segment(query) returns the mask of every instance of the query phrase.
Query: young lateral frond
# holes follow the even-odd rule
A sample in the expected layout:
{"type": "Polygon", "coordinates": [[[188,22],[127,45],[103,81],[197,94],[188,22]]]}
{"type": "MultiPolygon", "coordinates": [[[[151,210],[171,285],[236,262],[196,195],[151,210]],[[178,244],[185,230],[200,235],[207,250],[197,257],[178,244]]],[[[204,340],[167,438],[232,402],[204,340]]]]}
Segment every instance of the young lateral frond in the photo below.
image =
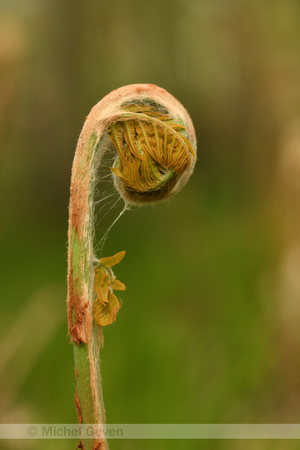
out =
{"type": "Polygon", "coordinates": [[[113,290],[125,290],[126,286],[115,277],[111,268],[115,265],[121,262],[124,257],[126,252],[122,251],[110,257],[101,258],[98,265],[95,269],[95,287],[96,299],[93,305],[93,317],[97,325],[104,327],[104,326],[111,325],[116,319],[117,314],[121,306],[116,296],[114,295],[113,290]]]}

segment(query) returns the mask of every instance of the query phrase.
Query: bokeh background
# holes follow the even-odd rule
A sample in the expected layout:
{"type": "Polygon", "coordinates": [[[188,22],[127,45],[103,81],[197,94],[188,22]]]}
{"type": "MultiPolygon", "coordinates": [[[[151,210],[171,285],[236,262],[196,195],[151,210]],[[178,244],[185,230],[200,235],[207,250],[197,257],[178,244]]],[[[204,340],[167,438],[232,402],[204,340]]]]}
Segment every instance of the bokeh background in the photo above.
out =
{"type": "MultiPolygon", "coordinates": [[[[165,88],[184,104],[194,120],[198,141],[198,162],[192,179],[180,193],[168,202],[126,213],[114,227],[105,246],[106,256],[127,249],[126,259],[117,268],[118,278],[127,285],[117,323],[106,329],[102,361],[103,388],[108,423],[297,423],[300,419],[300,281],[299,277],[300,251],[300,6],[299,0],[150,0],[71,0],[0,0],[0,243],[1,247],[0,386],[0,423],[77,423],[74,402],[75,381],[72,346],[67,335],[66,308],[67,227],[70,171],[77,139],[86,116],[93,105],[113,89],[130,83],[149,82],[165,88]]],[[[216,441],[110,441],[111,450],[144,449],[300,449],[298,441],[216,441]]],[[[75,441],[0,441],[0,449],[74,449],[75,441]]]]}

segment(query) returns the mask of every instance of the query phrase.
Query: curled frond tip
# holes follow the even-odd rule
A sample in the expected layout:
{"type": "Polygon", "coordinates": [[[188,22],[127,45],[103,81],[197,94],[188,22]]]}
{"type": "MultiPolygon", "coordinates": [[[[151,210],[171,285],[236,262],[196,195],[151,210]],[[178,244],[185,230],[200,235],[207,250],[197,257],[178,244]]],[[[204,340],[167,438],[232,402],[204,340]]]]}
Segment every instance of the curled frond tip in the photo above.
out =
{"type": "Polygon", "coordinates": [[[111,170],[113,174],[116,187],[125,200],[129,203],[137,204],[157,202],[163,200],[176,192],[184,185],[191,174],[196,160],[196,151],[194,138],[194,149],[189,139],[186,123],[187,116],[191,123],[188,113],[184,118],[168,109],[164,106],[146,99],[135,100],[122,105],[122,111],[108,128],[108,132],[110,139],[117,151],[117,156],[111,170]]]}

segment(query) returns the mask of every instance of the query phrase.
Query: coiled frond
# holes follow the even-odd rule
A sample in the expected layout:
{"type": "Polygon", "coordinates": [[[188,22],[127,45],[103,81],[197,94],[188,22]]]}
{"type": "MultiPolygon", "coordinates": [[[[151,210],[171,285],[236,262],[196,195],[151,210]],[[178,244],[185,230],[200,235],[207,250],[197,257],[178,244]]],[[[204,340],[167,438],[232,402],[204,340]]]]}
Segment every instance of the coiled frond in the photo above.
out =
{"type": "MultiPolygon", "coordinates": [[[[95,228],[95,195],[98,172],[108,148],[108,144],[111,140],[116,150],[116,157],[111,168],[115,186],[125,202],[124,211],[129,204],[141,205],[158,202],[167,198],[179,191],[189,179],[196,161],[196,135],[191,118],[181,103],[165,90],[152,84],[135,84],[120,88],[110,93],[94,106],[87,117],[79,138],[72,168],[71,190],[69,214],[68,287],[68,321],[69,333],[74,346],[74,353],[76,368],[76,406],[80,423],[85,424],[104,424],[105,420],[99,360],[99,350],[102,342],[101,331],[103,327],[114,322],[121,305],[113,291],[124,291],[125,285],[117,280],[111,268],[123,258],[125,252],[120,252],[112,257],[98,259],[95,254],[94,244],[95,228]]],[[[109,449],[105,438],[96,435],[87,438],[82,436],[80,447],[88,449],[109,449]]],[[[104,233],[106,237],[111,227],[104,233]]]]}
{"type": "Polygon", "coordinates": [[[123,106],[124,113],[109,127],[108,134],[118,153],[114,165],[111,169],[116,177],[115,182],[119,192],[126,191],[128,201],[133,203],[150,202],[156,202],[164,199],[170,195],[181,178],[195,163],[196,156],[191,144],[186,136],[187,132],[182,120],[178,117],[173,117],[167,112],[162,111],[154,106],[135,103],[123,106]]]}

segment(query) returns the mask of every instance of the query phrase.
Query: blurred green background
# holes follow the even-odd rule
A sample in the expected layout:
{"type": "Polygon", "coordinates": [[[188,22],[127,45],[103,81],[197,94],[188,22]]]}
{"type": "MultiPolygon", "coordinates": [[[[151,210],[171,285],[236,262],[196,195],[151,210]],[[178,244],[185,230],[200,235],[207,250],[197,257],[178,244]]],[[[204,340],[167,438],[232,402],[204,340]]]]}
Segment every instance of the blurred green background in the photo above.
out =
{"type": "MultiPolygon", "coordinates": [[[[136,0],[25,0],[1,0],[0,29],[0,244],[1,248],[0,385],[0,423],[77,423],[74,401],[75,384],[73,352],[67,333],[66,310],[67,230],[70,171],[77,139],[86,116],[94,104],[113,89],[131,83],[154,83],[168,90],[184,104],[193,118],[198,140],[198,161],[194,174],[186,187],[168,202],[126,213],[114,227],[105,246],[106,256],[127,249],[126,259],[116,269],[117,277],[127,285],[117,323],[106,329],[102,361],[103,390],[108,423],[297,423],[300,419],[300,271],[300,4],[298,0],[152,0],[148,2],[136,0]]],[[[110,449],[300,449],[298,441],[110,441],[110,449]]],[[[75,441],[28,441],[0,442],[0,449],[74,449],[75,441]]]]}

